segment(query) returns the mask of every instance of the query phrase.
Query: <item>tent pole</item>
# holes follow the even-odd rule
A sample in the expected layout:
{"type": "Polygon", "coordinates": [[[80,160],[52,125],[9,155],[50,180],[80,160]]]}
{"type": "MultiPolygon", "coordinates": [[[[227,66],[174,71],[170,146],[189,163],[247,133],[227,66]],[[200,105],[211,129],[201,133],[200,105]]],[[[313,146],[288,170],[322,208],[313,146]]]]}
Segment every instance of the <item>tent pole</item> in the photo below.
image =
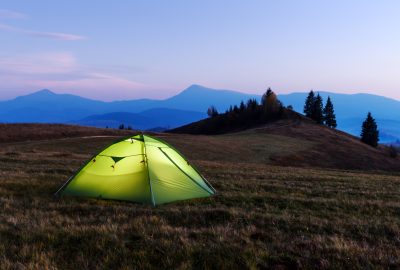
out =
{"type": "Polygon", "coordinates": [[[54,197],[55,195],[56,197],[60,195],[59,194],[70,182],[74,176],[72,176],[56,191],[58,192],[54,193],[54,197]]]}
{"type": "Polygon", "coordinates": [[[155,202],[152,188],[150,176],[149,169],[148,159],[147,156],[146,145],[143,133],[142,132],[141,136],[143,140],[143,148],[145,160],[145,164],[146,164],[148,178],[150,190],[152,202],[153,206],[155,206],[155,202]]]}

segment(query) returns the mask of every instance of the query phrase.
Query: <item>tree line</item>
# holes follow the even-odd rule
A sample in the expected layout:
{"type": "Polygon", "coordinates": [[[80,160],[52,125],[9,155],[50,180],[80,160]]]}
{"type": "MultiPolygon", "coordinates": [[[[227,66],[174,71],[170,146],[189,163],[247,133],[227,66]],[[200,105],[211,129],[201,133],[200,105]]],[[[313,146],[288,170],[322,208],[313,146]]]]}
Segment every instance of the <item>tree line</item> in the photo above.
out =
{"type": "Polygon", "coordinates": [[[331,128],[336,128],[337,126],[336,116],[334,111],[334,107],[330,97],[328,97],[325,107],[323,107],[323,100],[319,93],[316,96],[313,90],[311,90],[308,95],[305,102],[304,108],[304,112],[305,116],[310,118],[314,120],[317,124],[325,125],[331,128]]]}
{"type": "Polygon", "coordinates": [[[283,117],[285,110],[282,104],[278,99],[275,93],[269,88],[263,95],[260,102],[256,99],[249,99],[247,102],[241,101],[239,105],[232,105],[223,113],[218,112],[215,106],[210,106],[207,110],[207,114],[210,118],[209,121],[200,123],[203,133],[208,134],[213,134],[222,133],[235,130],[245,129],[254,126],[266,123],[266,122],[279,119],[283,117]]]}
{"type": "MultiPolygon", "coordinates": [[[[208,133],[213,134],[225,132],[229,130],[240,129],[246,128],[272,120],[282,118],[285,114],[285,108],[271,88],[269,88],[262,96],[260,104],[256,99],[249,99],[247,102],[241,101],[239,105],[232,105],[224,113],[220,114],[215,106],[210,106],[207,111],[208,116],[213,120],[201,125],[208,133]]],[[[323,99],[319,93],[315,94],[314,90],[311,90],[305,100],[303,111],[305,116],[313,120],[318,124],[326,126],[333,129],[337,129],[337,123],[334,105],[329,95],[324,107],[323,99]]],[[[368,113],[367,117],[362,124],[361,141],[374,147],[378,147],[379,137],[379,132],[377,124],[371,113],[368,113]]],[[[290,105],[286,109],[291,110],[294,108],[290,105]]]]}
{"type": "MultiPolygon", "coordinates": [[[[323,100],[319,93],[316,96],[313,90],[311,90],[306,98],[303,111],[306,117],[313,119],[317,124],[325,125],[331,128],[336,128],[337,126],[336,116],[335,114],[333,102],[329,96],[328,97],[325,107],[323,107],[323,100]]],[[[379,137],[379,132],[377,124],[371,113],[369,112],[366,119],[362,124],[361,139],[362,142],[374,147],[378,147],[379,137]]]]}

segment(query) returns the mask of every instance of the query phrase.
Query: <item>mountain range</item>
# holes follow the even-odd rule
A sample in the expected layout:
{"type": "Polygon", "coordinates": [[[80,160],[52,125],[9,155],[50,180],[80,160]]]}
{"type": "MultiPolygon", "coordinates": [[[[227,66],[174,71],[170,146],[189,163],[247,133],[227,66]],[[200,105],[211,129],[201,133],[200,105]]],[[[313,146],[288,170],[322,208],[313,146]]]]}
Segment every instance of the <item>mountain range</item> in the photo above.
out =
{"type": "MultiPolygon", "coordinates": [[[[220,112],[225,110],[230,106],[252,98],[260,99],[261,95],[252,95],[230,90],[212,89],[197,85],[192,85],[173,97],[162,100],[143,99],[108,102],[93,100],[70,94],[56,94],[48,90],[43,90],[27,95],[18,97],[14,99],[0,102],[0,121],[7,123],[35,122],[40,123],[72,123],[83,125],[114,128],[122,124],[138,129],[155,129],[159,130],[177,127],[207,117],[205,112],[210,105],[214,105],[220,112]]],[[[321,91],[320,93],[324,100],[330,96],[334,104],[338,122],[338,128],[354,135],[359,135],[361,124],[370,110],[377,120],[381,135],[381,142],[392,142],[400,139],[400,101],[371,94],[341,94],[321,91]]],[[[290,94],[277,95],[284,105],[292,105],[295,111],[302,112],[307,92],[299,92],[290,94]]]]}

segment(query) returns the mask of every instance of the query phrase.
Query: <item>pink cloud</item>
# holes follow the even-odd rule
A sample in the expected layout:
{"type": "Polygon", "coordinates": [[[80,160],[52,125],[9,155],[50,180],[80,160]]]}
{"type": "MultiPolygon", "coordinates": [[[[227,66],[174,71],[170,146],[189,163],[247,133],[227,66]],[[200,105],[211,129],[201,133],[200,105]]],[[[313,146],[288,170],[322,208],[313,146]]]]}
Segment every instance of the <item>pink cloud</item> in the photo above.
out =
{"type": "Polygon", "coordinates": [[[57,92],[65,92],[78,95],[89,98],[109,101],[130,98],[140,98],[146,95],[148,88],[146,85],[116,76],[101,74],[88,74],[89,77],[69,80],[31,80],[30,85],[36,89],[43,88],[47,88],[55,90],[57,92]]]}
{"type": "Polygon", "coordinates": [[[0,81],[4,82],[0,87],[1,96],[4,98],[14,97],[22,94],[26,94],[25,90],[35,91],[40,89],[47,88],[59,93],[70,93],[94,99],[107,100],[112,100],[132,98],[154,97],[154,93],[157,93],[153,87],[113,74],[105,72],[98,72],[92,69],[82,68],[76,58],[71,53],[65,52],[47,52],[45,53],[20,55],[6,58],[0,58],[0,81]],[[11,89],[18,90],[18,93],[12,93],[11,89]]]}
{"type": "Polygon", "coordinates": [[[33,31],[15,27],[8,25],[4,24],[0,24],[0,29],[8,31],[16,32],[35,37],[44,38],[67,41],[72,41],[83,40],[87,38],[79,35],[63,33],[45,32],[37,31],[33,31]]]}
{"type": "Polygon", "coordinates": [[[71,41],[82,40],[86,39],[85,37],[77,35],[71,34],[59,33],[43,32],[25,31],[26,34],[36,37],[47,38],[59,40],[71,41]]]}
{"type": "Polygon", "coordinates": [[[4,9],[0,9],[0,19],[25,19],[27,16],[24,14],[10,10],[4,9]]]}
{"type": "Polygon", "coordinates": [[[48,52],[46,53],[30,54],[26,54],[12,57],[0,58],[0,70],[4,72],[10,73],[23,74],[60,74],[64,73],[71,72],[77,69],[77,61],[73,55],[69,53],[65,52],[48,52]]]}
{"type": "Polygon", "coordinates": [[[154,98],[155,89],[150,86],[130,80],[116,76],[101,74],[90,74],[86,77],[73,79],[43,79],[33,76],[24,76],[0,74],[0,81],[7,81],[7,84],[0,86],[0,93],[1,99],[9,99],[21,95],[27,94],[44,88],[49,89],[57,93],[66,93],[73,94],[93,99],[108,101],[130,99],[141,98],[145,97],[150,98],[154,98]]]}
{"type": "Polygon", "coordinates": [[[0,24],[0,28],[1,30],[14,31],[18,31],[18,29],[14,27],[4,24],[0,24]]]}

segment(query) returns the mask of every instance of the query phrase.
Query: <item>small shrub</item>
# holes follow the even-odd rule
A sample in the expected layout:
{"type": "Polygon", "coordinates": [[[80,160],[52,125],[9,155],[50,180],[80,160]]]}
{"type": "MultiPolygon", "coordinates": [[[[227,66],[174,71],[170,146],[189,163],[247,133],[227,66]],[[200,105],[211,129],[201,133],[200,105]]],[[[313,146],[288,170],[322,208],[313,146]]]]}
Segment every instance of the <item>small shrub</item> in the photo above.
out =
{"type": "Polygon", "coordinates": [[[125,128],[124,124],[120,124],[119,127],[120,130],[123,130],[125,128]]]}

